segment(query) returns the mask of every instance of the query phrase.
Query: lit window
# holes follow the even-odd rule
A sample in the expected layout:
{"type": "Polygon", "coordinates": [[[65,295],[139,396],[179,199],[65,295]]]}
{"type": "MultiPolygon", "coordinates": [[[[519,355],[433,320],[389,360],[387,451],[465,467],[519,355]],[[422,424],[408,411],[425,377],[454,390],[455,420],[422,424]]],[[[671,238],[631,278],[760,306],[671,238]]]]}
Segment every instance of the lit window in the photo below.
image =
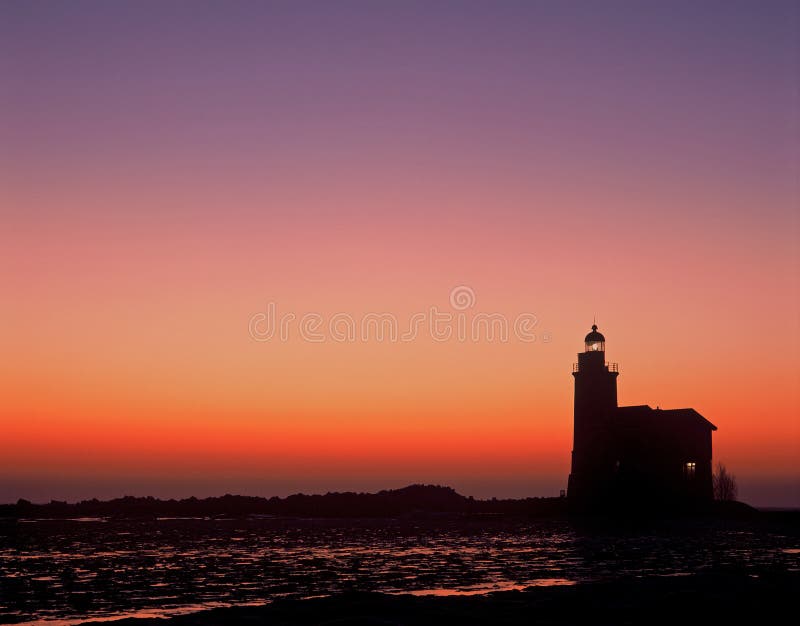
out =
{"type": "Polygon", "coordinates": [[[696,462],[686,462],[684,465],[684,476],[687,478],[694,478],[696,471],[696,462]]]}

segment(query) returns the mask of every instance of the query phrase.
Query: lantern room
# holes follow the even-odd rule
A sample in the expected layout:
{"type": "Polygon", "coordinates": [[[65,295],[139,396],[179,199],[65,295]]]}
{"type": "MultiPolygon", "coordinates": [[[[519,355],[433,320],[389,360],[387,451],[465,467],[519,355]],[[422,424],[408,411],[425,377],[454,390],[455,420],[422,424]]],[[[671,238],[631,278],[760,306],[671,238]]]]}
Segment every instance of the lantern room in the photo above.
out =
{"type": "Polygon", "coordinates": [[[605,339],[603,335],[597,331],[597,326],[595,323],[592,327],[592,332],[586,335],[585,340],[585,352],[605,352],[605,339]]]}

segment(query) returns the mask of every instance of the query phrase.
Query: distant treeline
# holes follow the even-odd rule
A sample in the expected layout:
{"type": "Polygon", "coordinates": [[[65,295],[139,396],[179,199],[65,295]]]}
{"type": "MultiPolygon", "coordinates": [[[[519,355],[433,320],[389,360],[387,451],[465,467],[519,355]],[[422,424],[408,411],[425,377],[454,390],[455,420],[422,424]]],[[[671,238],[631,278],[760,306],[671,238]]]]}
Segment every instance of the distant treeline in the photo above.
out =
{"type": "Polygon", "coordinates": [[[284,498],[274,497],[270,498],[230,495],[200,499],[193,497],[180,500],[162,500],[151,497],[126,497],[105,501],[95,499],[72,503],[55,501],[45,504],[36,504],[21,499],[17,503],[0,505],[0,517],[23,518],[70,518],[93,517],[136,518],[172,517],[241,517],[255,515],[333,517],[384,517],[423,513],[433,514],[440,513],[475,515],[519,514],[524,515],[557,515],[566,511],[566,498],[540,498],[479,500],[460,495],[450,487],[427,485],[412,485],[401,489],[381,491],[377,493],[360,493],[348,492],[319,495],[296,494],[284,498]]]}

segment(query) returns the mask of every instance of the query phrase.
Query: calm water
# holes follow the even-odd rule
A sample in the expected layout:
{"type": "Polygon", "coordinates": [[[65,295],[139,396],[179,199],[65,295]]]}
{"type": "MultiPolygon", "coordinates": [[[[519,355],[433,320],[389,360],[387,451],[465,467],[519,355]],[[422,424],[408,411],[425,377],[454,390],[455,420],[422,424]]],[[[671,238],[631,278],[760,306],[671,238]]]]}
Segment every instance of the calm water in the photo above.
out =
{"type": "Polygon", "coordinates": [[[450,594],[473,593],[624,577],[690,575],[704,570],[734,568],[756,575],[769,569],[800,570],[800,539],[797,534],[742,525],[661,528],[623,533],[612,529],[588,531],[563,522],[441,519],[437,520],[314,520],[260,519],[238,520],[165,519],[154,521],[117,521],[97,520],[25,521],[0,527],[0,622],[54,620],[64,623],[107,617],[172,614],[214,606],[267,602],[278,597],[308,597],[348,590],[450,594]]]}

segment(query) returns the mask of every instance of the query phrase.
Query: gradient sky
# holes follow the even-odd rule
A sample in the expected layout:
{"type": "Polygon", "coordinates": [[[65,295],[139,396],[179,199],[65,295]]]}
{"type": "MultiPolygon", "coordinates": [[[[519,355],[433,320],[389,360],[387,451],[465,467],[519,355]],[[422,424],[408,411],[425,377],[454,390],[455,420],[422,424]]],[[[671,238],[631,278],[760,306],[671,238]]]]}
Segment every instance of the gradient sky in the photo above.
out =
{"type": "Polygon", "coordinates": [[[798,182],[800,39],[797,2],[401,2],[110,2],[5,2],[0,13],[0,501],[151,495],[279,494],[396,487],[415,482],[448,484],[472,496],[556,495],[566,486],[572,438],[572,364],[595,314],[607,340],[607,357],[620,363],[619,402],[695,408],[720,428],[714,436],[714,455],[738,477],[742,499],[760,505],[800,505],[800,243],[798,182]],[[279,314],[392,313],[404,324],[414,312],[451,311],[450,290],[469,285],[478,299],[467,313],[536,314],[537,341],[436,341],[424,332],[413,342],[253,341],[248,320],[273,301],[279,314]]]}

